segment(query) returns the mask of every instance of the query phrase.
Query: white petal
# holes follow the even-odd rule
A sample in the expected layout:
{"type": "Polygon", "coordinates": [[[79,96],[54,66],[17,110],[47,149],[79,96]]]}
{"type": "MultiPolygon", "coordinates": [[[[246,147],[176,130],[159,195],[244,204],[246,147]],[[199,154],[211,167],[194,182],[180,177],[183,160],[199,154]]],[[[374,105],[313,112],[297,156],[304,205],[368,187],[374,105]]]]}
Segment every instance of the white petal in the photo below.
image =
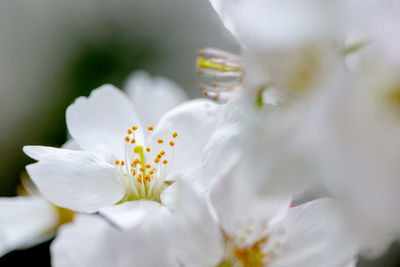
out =
{"type": "Polygon", "coordinates": [[[105,218],[111,223],[119,228],[124,229],[134,228],[144,220],[146,216],[149,216],[154,210],[165,209],[165,207],[158,203],[153,201],[145,200],[140,200],[136,201],[131,201],[115,206],[103,208],[98,213],[105,218]]]}
{"type": "Polygon", "coordinates": [[[224,251],[224,247],[222,234],[207,205],[204,199],[193,190],[187,181],[183,180],[179,180],[175,182],[176,190],[176,197],[174,213],[179,221],[178,234],[177,232],[176,239],[179,246],[180,258],[184,266],[215,266],[222,261],[224,251]]]}
{"type": "MultiPolygon", "coordinates": [[[[141,128],[141,122],[133,107],[131,102],[121,91],[110,85],[105,85],[93,91],[89,97],[81,97],[68,107],[66,114],[66,118],[68,129],[72,137],[83,150],[94,151],[100,151],[113,156],[114,160],[123,158],[125,149],[125,138],[128,129],[135,125],[141,128]]],[[[138,143],[143,143],[143,137],[140,131],[136,131],[136,138],[138,143]]]]}
{"type": "Polygon", "coordinates": [[[14,197],[10,198],[0,198],[0,256],[14,249],[22,248],[33,245],[55,231],[58,220],[55,208],[46,200],[42,198],[30,197],[14,197]]]}
{"type": "Polygon", "coordinates": [[[287,216],[275,229],[277,233],[272,236],[270,240],[275,240],[280,243],[281,250],[276,251],[277,256],[275,261],[271,262],[272,267],[306,266],[313,267],[325,266],[328,267],[340,267],[344,266],[350,262],[356,257],[358,250],[358,243],[353,237],[339,209],[333,200],[323,199],[311,202],[297,207],[291,208],[287,216]]]}
{"type": "Polygon", "coordinates": [[[236,26],[232,17],[232,13],[230,9],[230,6],[236,2],[232,0],[209,0],[209,1],[219,16],[224,25],[234,36],[238,38],[237,29],[236,31],[236,26]]]}
{"type": "MultiPolygon", "coordinates": [[[[173,162],[170,162],[171,168],[168,178],[173,179],[189,170],[194,166],[200,163],[204,148],[220,119],[219,105],[209,100],[203,99],[198,99],[183,103],[167,113],[162,117],[149,141],[152,148],[151,158],[155,158],[160,150],[170,151],[169,141],[173,140],[175,144],[173,162]],[[174,132],[178,133],[178,138],[171,138],[174,132]],[[164,143],[160,145],[157,142],[158,139],[163,139],[164,143]]],[[[167,158],[171,155],[166,155],[167,158]]]]}
{"type": "MultiPolygon", "coordinates": [[[[247,177],[235,177],[236,167],[232,168],[212,186],[210,194],[211,202],[218,216],[219,222],[226,233],[231,236],[244,236],[247,229],[250,227],[253,233],[246,234],[247,238],[246,242],[251,244],[259,240],[266,230],[265,226],[269,226],[282,219],[288,211],[291,203],[291,198],[286,195],[274,195],[262,198],[258,197],[239,185],[236,179],[247,179],[247,177]]],[[[239,161],[236,165],[241,163],[239,161]]]]}
{"type": "Polygon", "coordinates": [[[134,106],[144,126],[156,125],[162,115],[174,107],[178,105],[187,99],[186,93],[181,87],[170,80],[162,77],[152,77],[143,71],[138,71],[129,77],[126,86],[126,91],[134,106]]]}
{"type": "Polygon", "coordinates": [[[114,228],[99,216],[80,215],[72,224],[62,226],[57,237],[51,246],[52,262],[52,266],[57,267],[93,266],[100,267],[107,267],[112,266],[119,267],[142,266],[151,267],[168,266],[177,266],[174,249],[172,245],[174,231],[169,226],[169,221],[174,218],[163,208],[149,212],[137,226],[131,230],[119,231],[114,228]]]}
{"type": "Polygon", "coordinates": [[[112,205],[119,201],[124,195],[125,191],[123,185],[119,183],[116,176],[114,167],[106,162],[104,158],[94,153],[82,151],[77,151],[47,147],[35,146],[24,146],[24,152],[40,162],[29,165],[26,168],[31,178],[42,194],[47,198],[58,206],[81,212],[94,212],[103,207],[112,205]]]}

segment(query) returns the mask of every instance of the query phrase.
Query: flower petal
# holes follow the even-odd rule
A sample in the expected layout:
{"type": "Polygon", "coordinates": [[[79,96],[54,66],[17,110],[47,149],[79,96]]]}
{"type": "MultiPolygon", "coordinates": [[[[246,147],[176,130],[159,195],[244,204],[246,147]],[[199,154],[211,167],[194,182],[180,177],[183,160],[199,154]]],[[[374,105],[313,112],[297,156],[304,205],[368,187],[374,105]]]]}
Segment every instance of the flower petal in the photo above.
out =
{"type": "Polygon", "coordinates": [[[156,125],[162,115],[187,99],[186,94],[182,88],[168,79],[161,77],[152,77],[144,71],[137,71],[132,75],[130,76],[125,87],[127,94],[133,103],[136,110],[145,126],[156,125]]]}
{"type": "Polygon", "coordinates": [[[0,198],[0,256],[14,249],[23,248],[33,245],[42,240],[49,234],[54,233],[58,220],[55,208],[46,200],[42,198],[32,197],[19,197],[5,198],[0,198]]]}
{"type": "Polygon", "coordinates": [[[224,252],[224,248],[223,237],[217,223],[214,219],[204,198],[195,191],[191,186],[188,181],[180,179],[174,183],[176,196],[174,213],[178,221],[178,231],[175,237],[179,247],[179,256],[184,266],[217,266],[223,258],[224,252]]]}
{"type": "Polygon", "coordinates": [[[25,146],[23,152],[40,162],[29,165],[26,168],[33,181],[43,195],[58,206],[81,212],[94,212],[103,207],[112,205],[119,201],[125,194],[124,186],[117,180],[114,167],[106,162],[104,158],[94,153],[82,151],[77,151],[38,146],[25,146]]]}
{"type": "MultiPolygon", "coordinates": [[[[128,129],[135,125],[141,128],[141,122],[130,101],[121,91],[111,85],[104,85],[93,91],[89,97],[81,97],[68,107],[66,114],[66,118],[68,129],[72,137],[82,149],[95,152],[99,151],[113,156],[113,159],[120,159],[124,156],[125,146],[125,142],[124,138],[127,134],[128,129]]],[[[137,136],[135,137],[140,144],[144,141],[141,131],[136,131],[137,136]]]]}
{"type": "Polygon", "coordinates": [[[99,216],[79,215],[72,224],[62,226],[57,237],[51,246],[52,262],[52,266],[57,267],[93,266],[102,267],[106,267],[113,266],[117,267],[138,266],[158,267],[159,266],[179,266],[176,260],[174,251],[175,247],[170,245],[173,240],[173,232],[167,223],[174,217],[163,208],[149,212],[136,227],[132,229],[124,231],[120,231],[114,228],[99,216]]]}
{"type": "MultiPolygon", "coordinates": [[[[220,119],[219,105],[209,100],[203,99],[187,101],[165,114],[160,120],[152,136],[150,136],[149,142],[152,149],[150,157],[155,158],[159,151],[164,150],[168,152],[171,148],[168,142],[172,141],[176,144],[173,146],[174,152],[173,162],[171,162],[171,168],[169,174],[169,179],[174,179],[178,175],[182,174],[189,170],[194,166],[200,163],[204,148],[220,119]],[[161,144],[156,143],[160,138],[165,142],[161,144]],[[178,135],[177,138],[173,138],[172,135],[176,131],[178,135]]],[[[171,155],[166,155],[167,159],[171,155]]]]}
{"type": "MultiPolygon", "coordinates": [[[[289,209],[291,202],[291,198],[287,195],[273,195],[261,198],[244,189],[237,180],[241,178],[235,176],[238,162],[227,172],[218,180],[215,183],[211,188],[210,197],[212,205],[216,212],[220,224],[226,233],[231,236],[247,236],[246,242],[251,244],[259,240],[264,233],[265,227],[271,225],[280,220],[285,216],[289,209]],[[251,234],[246,233],[249,226],[253,230],[251,234]]],[[[241,179],[246,179],[246,176],[241,179]]]]}
{"type": "Polygon", "coordinates": [[[144,220],[144,218],[156,210],[159,210],[160,208],[165,209],[165,207],[158,203],[153,201],[145,200],[139,200],[137,201],[131,201],[115,206],[107,207],[100,210],[99,214],[105,218],[111,223],[117,227],[122,229],[126,229],[133,228],[137,226],[144,220]]]}
{"type": "Polygon", "coordinates": [[[331,267],[344,266],[353,260],[357,254],[359,246],[358,242],[354,239],[352,234],[349,230],[347,223],[343,219],[341,211],[333,200],[325,199],[321,199],[297,207],[291,208],[285,219],[277,226],[275,236],[270,237],[270,240],[276,240],[282,249],[276,252],[276,258],[271,264],[272,267],[305,266],[324,266],[331,267]]]}

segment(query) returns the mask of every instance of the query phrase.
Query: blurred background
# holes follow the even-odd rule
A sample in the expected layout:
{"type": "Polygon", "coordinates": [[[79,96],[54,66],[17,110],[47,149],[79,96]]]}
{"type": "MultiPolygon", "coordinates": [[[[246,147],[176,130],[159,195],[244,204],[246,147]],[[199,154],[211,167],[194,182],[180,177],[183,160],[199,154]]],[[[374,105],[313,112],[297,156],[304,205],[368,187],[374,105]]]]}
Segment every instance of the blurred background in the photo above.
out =
{"type": "MultiPolygon", "coordinates": [[[[89,95],[90,91],[103,84],[110,83],[121,88],[131,72],[141,69],[148,71],[150,74],[164,76],[174,81],[183,87],[191,98],[201,95],[196,86],[198,80],[195,72],[196,50],[204,46],[216,47],[237,53],[239,48],[233,37],[224,29],[207,0],[189,1],[185,0],[0,0],[0,196],[16,196],[16,187],[26,164],[32,161],[21,152],[24,145],[33,144],[52,146],[61,146],[66,140],[65,109],[78,96],[89,95]]],[[[50,266],[48,242],[27,250],[13,251],[0,259],[0,266],[23,266],[27,264],[38,266],[50,266]]],[[[386,259],[363,264],[359,266],[399,266],[399,247],[395,247],[386,255],[386,259]]]]}

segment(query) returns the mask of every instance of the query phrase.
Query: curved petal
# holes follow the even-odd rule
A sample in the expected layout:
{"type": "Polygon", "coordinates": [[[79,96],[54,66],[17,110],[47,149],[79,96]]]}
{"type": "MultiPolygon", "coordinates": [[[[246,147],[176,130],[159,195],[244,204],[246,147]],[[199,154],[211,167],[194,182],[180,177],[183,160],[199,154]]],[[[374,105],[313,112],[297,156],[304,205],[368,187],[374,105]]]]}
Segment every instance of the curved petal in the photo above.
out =
{"type": "Polygon", "coordinates": [[[184,266],[217,266],[223,258],[224,250],[223,236],[204,198],[196,192],[186,180],[180,179],[174,183],[175,189],[174,213],[178,221],[178,232],[176,237],[179,247],[179,256],[184,266]]]}
{"type": "MultiPolygon", "coordinates": [[[[74,103],[69,106],[66,112],[66,120],[69,132],[77,144],[84,150],[95,152],[103,152],[113,156],[115,160],[123,158],[125,149],[125,143],[124,139],[127,134],[127,130],[136,124],[141,130],[141,121],[136,113],[130,100],[119,90],[111,85],[104,85],[99,88],[92,91],[91,95],[87,98],[83,97],[78,98],[74,103]]],[[[136,131],[136,138],[138,142],[143,143],[144,139],[140,131],[136,131]]]]}
{"type": "Polygon", "coordinates": [[[48,201],[42,198],[32,197],[13,197],[11,198],[0,198],[0,256],[14,249],[27,247],[33,245],[42,240],[49,234],[54,232],[58,222],[56,210],[54,208],[48,201]]]}
{"type": "Polygon", "coordinates": [[[247,177],[235,177],[237,166],[239,163],[235,162],[235,166],[225,173],[211,188],[210,197],[212,205],[215,210],[221,226],[229,236],[246,236],[246,243],[251,244],[259,240],[265,233],[266,228],[285,217],[289,209],[291,202],[291,198],[287,195],[273,195],[261,198],[255,195],[241,187],[241,183],[237,183],[237,179],[247,179],[247,177]],[[249,226],[253,232],[251,234],[247,233],[249,226]]]}
{"type": "Polygon", "coordinates": [[[78,215],[73,224],[62,226],[57,237],[51,246],[52,262],[52,266],[57,267],[72,267],[89,266],[106,267],[113,266],[117,267],[138,266],[158,267],[159,266],[179,266],[176,261],[175,256],[175,248],[171,243],[175,231],[172,231],[168,224],[173,217],[166,209],[159,209],[147,214],[150,216],[143,217],[140,223],[135,228],[124,231],[120,231],[114,228],[99,216],[78,215]]]}
{"type": "Polygon", "coordinates": [[[24,152],[32,158],[39,160],[39,162],[34,164],[28,165],[26,168],[30,176],[41,193],[52,202],[61,207],[81,212],[94,212],[103,207],[112,205],[119,201],[125,194],[124,186],[120,184],[116,176],[114,167],[106,162],[104,158],[94,153],[82,151],[77,151],[47,147],[35,146],[24,146],[24,152]]]}
{"type": "Polygon", "coordinates": [[[190,169],[200,163],[204,148],[220,119],[220,106],[209,100],[203,99],[199,99],[186,102],[165,114],[160,120],[153,134],[149,139],[150,147],[153,149],[150,155],[151,158],[155,158],[158,153],[163,149],[167,152],[166,156],[171,164],[171,168],[169,174],[169,179],[174,179],[179,175],[183,174],[190,169]],[[169,142],[173,140],[175,144],[172,149],[175,151],[169,153],[171,149],[169,142]],[[177,138],[173,138],[172,135],[176,131],[178,135],[177,138]],[[159,139],[165,140],[162,144],[157,144],[159,139]],[[174,154],[172,158],[171,153],[174,154]]]}
{"type": "Polygon", "coordinates": [[[159,203],[153,201],[147,200],[139,200],[137,201],[132,201],[126,202],[116,206],[107,207],[100,210],[99,213],[102,216],[115,226],[121,229],[126,229],[133,228],[139,225],[143,221],[146,216],[151,216],[152,212],[157,211],[160,209],[167,209],[159,203]]]}
{"type": "Polygon", "coordinates": [[[359,247],[358,243],[349,230],[348,226],[343,218],[341,211],[333,200],[325,199],[321,199],[297,207],[291,208],[285,219],[277,226],[275,235],[269,239],[277,241],[282,249],[276,252],[276,259],[271,264],[272,267],[304,266],[322,266],[333,267],[344,266],[355,258],[358,252],[359,247]]]}
{"type": "Polygon", "coordinates": [[[232,17],[232,13],[230,9],[230,5],[231,5],[238,1],[230,0],[209,0],[209,1],[216,12],[219,16],[225,27],[227,29],[237,38],[239,38],[234,20],[232,17]]]}
{"type": "Polygon", "coordinates": [[[162,115],[168,111],[186,100],[187,98],[185,91],[179,86],[170,80],[162,77],[152,77],[144,71],[137,71],[130,76],[125,87],[128,96],[133,103],[136,110],[145,126],[156,125],[162,115]]]}

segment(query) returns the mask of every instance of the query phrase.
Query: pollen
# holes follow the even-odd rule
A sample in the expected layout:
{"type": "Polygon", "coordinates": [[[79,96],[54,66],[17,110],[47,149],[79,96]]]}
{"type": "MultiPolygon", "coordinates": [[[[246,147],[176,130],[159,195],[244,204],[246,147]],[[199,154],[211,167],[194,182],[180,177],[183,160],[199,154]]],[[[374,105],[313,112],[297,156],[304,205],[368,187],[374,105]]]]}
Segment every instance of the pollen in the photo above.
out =
{"type": "Polygon", "coordinates": [[[165,155],[165,151],[161,151],[160,154],[160,155],[164,156],[165,155]]]}
{"type": "Polygon", "coordinates": [[[124,166],[125,164],[125,162],[123,161],[121,161],[121,166],[124,166]]]}
{"type": "Polygon", "coordinates": [[[160,154],[158,154],[157,157],[159,159],[163,156],[160,154]]]}
{"type": "Polygon", "coordinates": [[[157,143],[158,142],[160,144],[164,142],[162,139],[158,139],[157,143]]]}
{"type": "Polygon", "coordinates": [[[139,170],[142,172],[146,171],[145,170],[142,166],[139,170]]]}
{"type": "Polygon", "coordinates": [[[120,161],[119,160],[115,160],[115,164],[118,165],[120,164],[120,161]]]}
{"type": "Polygon", "coordinates": [[[150,126],[147,128],[149,131],[153,131],[154,129],[154,127],[152,126],[150,126]]]}
{"type": "Polygon", "coordinates": [[[147,147],[146,150],[148,152],[150,152],[151,151],[149,147],[147,147]]]}
{"type": "Polygon", "coordinates": [[[155,163],[159,163],[160,159],[158,158],[157,157],[154,161],[155,163]]]}
{"type": "Polygon", "coordinates": [[[173,138],[176,138],[178,136],[177,132],[174,132],[172,135],[173,138]]]}
{"type": "Polygon", "coordinates": [[[146,168],[150,169],[148,168],[151,168],[151,166],[152,165],[148,164],[147,163],[146,168]]]}
{"type": "Polygon", "coordinates": [[[167,164],[169,162],[167,160],[163,160],[163,164],[167,164]]]}
{"type": "Polygon", "coordinates": [[[125,139],[128,143],[130,141],[130,137],[128,136],[126,136],[125,139]]]}
{"type": "Polygon", "coordinates": [[[135,139],[131,139],[130,143],[133,144],[137,141],[135,139]]]}
{"type": "Polygon", "coordinates": [[[128,129],[127,132],[128,134],[132,134],[133,133],[132,129],[128,129]]]}
{"type": "Polygon", "coordinates": [[[137,165],[138,164],[140,163],[139,159],[137,158],[136,158],[133,163],[137,165]]]}
{"type": "Polygon", "coordinates": [[[132,130],[135,131],[139,128],[136,126],[132,126],[132,130]]]}
{"type": "Polygon", "coordinates": [[[169,144],[171,147],[175,145],[176,144],[172,141],[170,141],[169,144]]]}

